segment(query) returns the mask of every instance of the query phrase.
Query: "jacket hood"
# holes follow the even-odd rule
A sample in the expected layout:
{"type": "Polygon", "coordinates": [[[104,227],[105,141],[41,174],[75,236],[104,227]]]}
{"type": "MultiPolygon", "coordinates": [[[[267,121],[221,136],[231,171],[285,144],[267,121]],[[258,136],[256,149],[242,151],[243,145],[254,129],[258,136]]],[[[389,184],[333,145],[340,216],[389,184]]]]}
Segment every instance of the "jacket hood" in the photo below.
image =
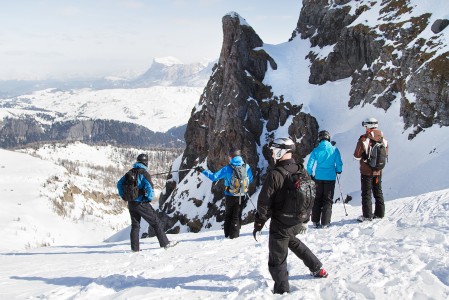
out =
{"type": "Polygon", "coordinates": [[[230,161],[230,165],[231,164],[235,166],[240,166],[244,164],[244,162],[241,156],[237,156],[233,157],[230,161]]]}
{"type": "Polygon", "coordinates": [[[326,140],[321,140],[323,141],[320,141],[317,147],[317,148],[322,149],[329,148],[333,147],[332,143],[326,140]]]}
{"type": "Polygon", "coordinates": [[[134,163],[133,168],[137,168],[147,170],[148,168],[143,164],[139,162],[135,162],[137,163],[134,163]]]}

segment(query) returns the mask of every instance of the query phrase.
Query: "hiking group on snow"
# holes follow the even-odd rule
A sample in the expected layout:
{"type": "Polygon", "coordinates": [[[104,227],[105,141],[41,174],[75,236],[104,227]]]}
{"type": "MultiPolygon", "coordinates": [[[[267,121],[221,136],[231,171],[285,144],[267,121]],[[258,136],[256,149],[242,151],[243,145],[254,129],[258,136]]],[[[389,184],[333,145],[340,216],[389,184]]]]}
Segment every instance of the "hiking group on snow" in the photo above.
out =
{"type": "MultiPolygon", "coordinates": [[[[307,223],[312,220],[314,228],[328,228],[331,223],[333,201],[336,179],[339,185],[339,177],[343,169],[342,158],[328,131],[324,130],[318,133],[318,144],[311,153],[306,168],[301,164],[296,162],[292,156],[296,146],[292,139],[288,137],[276,138],[268,144],[275,164],[273,168],[269,170],[259,193],[254,221],[253,237],[257,240],[257,236],[270,218],[268,268],[274,282],[273,294],[290,293],[287,265],[287,257],[289,249],[302,261],[314,277],[325,278],[328,274],[320,260],[312,252],[296,235],[307,233],[307,223]]],[[[362,215],[356,219],[360,222],[370,221],[374,218],[383,218],[385,214],[385,207],[382,190],[382,170],[387,162],[388,152],[388,142],[378,128],[378,121],[374,118],[368,118],[361,123],[367,131],[358,140],[354,153],[354,158],[360,161],[362,208],[362,215]],[[375,208],[373,214],[371,192],[374,196],[375,208]]],[[[127,201],[131,219],[131,228],[130,239],[132,251],[139,251],[139,234],[141,218],[145,219],[154,230],[160,246],[166,249],[176,245],[178,241],[169,241],[166,235],[161,221],[150,203],[154,195],[153,186],[148,169],[148,155],[140,154],[132,168],[118,181],[117,186],[121,198],[127,201]]],[[[232,148],[229,153],[229,164],[214,173],[199,166],[192,168],[212,181],[224,179],[225,191],[225,218],[223,227],[225,237],[232,239],[239,237],[243,209],[248,198],[248,186],[253,180],[253,174],[249,165],[245,163],[238,148],[232,148]]]]}

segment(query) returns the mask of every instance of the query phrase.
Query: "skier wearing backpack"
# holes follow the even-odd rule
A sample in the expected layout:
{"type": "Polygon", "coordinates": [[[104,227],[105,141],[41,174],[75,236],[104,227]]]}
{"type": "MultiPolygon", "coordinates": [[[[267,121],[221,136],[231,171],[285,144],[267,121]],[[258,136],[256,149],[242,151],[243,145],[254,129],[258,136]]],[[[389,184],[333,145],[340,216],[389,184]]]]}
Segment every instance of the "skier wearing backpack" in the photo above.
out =
{"type": "Polygon", "coordinates": [[[311,220],[316,228],[325,228],[329,227],[331,220],[333,199],[336,179],[336,174],[341,174],[343,164],[339,150],[330,141],[331,137],[328,131],[323,130],[319,132],[318,137],[319,144],[315,147],[310,156],[307,165],[307,171],[310,176],[314,175],[316,186],[316,195],[312,212],[311,220]],[[313,174],[313,169],[316,164],[315,172],[313,174]]]}
{"type": "Polygon", "coordinates": [[[297,164],[292,157],[295,147],[294,142],[289,138],[278,138],[269,144],[275,164],[274,168],[269,171],[264,182],[258,198],[257,209],[254,225],[253,236],[256,237],[257,232],[260,232],[267,221],[271,216],[269,235],[269,254],[268,263],[269,271],[274,281],[274,288],[273,293],[277,294],[290,293],[288,278],[287,258],[289,248],[307,266],[313,276],[324,278],[328,276],[320,261],[304,243],[295,236],[298,234],[304,234],[307,230],[307,223],[310,217],[310,211],[313,200],[313,194],[307,195],[310,200],[305,218],[302,214],[294,215],[292,210],[285,211],[284,207],[289,201],[286,196],[285,184],[288,178],[288,174],[303,174],[303,181],[314,183],[308,175],[302,164],[297,164]]]}
{"type": "Polygon", "coordinates": [[[150,175],[147,171],[148,169],[148,156],[145,154],[139,154],[132,169],[119,180],[117,184],[118,191],[121,198],[128,202],[128,207],[131,219],[131,230],[130,235],[131,249],[134,253],[140,251],[139,234],[141,217],[154,228],[160,246],[166,249],[174,246],[178,243],[175,241],[169,241],[164,230],[163,225],[156,212],[150,203],[154,195],[153,186],[150,175]],[[137,185],[137,195],[130,196],[133,192],[129,187],[133,185],[137,185]]]}
{"type": "Polygon", "coordinates": [[[388,154],[388,141],[383,137],[383,133],[378,128],[378,121],[374,118],[367,118],[361,123],[366,129],[366,133],[360,136],[354,152],[354,158],[360,161],[362,208],[362,215],[357,218],[358,222],[370,221],[374,218],[383,218],[385,213],[385,207],[381,183],[382,179],[382,169],[385,163],[386,159],[384,156],[388,154]],[[371,151],[376,143],[381,143],[385,149],[380,161],[384,163],[380,166],[370,161],[373,152],[371,151]],[[375,200],[375,204],[374,215],[372,211],[372,199],[371,192],[374,196],[375,200]]]}
{"type": "Polygon", "coordinates": [[[244,201],[247,194],[248,185],[253,181],[253,175],[251,169],[248,164],[246,164],[241,156],[241,151],[234,148],[229,151],[229,157],[230,163],[214,173],[199,166],[194,169],[204,175],[214,182],[224,178],[225,192],[225,209],[224,232],[225,237],[232,239],[239,237],[241,223],[242,201],[244,201]]]}

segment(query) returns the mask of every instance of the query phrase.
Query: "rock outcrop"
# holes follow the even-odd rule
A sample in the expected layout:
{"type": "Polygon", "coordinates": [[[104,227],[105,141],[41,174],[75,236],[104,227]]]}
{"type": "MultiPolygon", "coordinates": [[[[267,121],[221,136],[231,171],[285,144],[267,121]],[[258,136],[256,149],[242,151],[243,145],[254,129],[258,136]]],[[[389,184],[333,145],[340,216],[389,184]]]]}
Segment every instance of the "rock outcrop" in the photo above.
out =
{"type": "Polygon", "coordinates": [[[429,23],[430,13],[415,15],[408,0],[359,1],[355,4],[349,1],[304,0],[297,27],[292,36],[300,35],[302,39],[309,38],[313,47],[333,46],[333,51],[324,58],[319,58],[315,52],[311,51],[308,56],[312,64],[309,82],[313,84],[322,84],[344,78],[352,77],[352,84],[348,106],[352,107],[369,103],[386,111],[397,98],[400,102],[400,113],[404,122],[404,129],[412,127],[415,132],[408,137],[411,139],[424,128],[434,125],[449,126],[449,52],[441,53],[440,49],[444,42],[441,31],[448,25],[447,20],[438,20],[432,24],[429,23]],[[370,10],[379,11],[376,23],[372,25],[364,14],[373,14],[370,10]],[[434,34],[429,38],[430,28],[434,34]]]}
{"type": "MultiPolygon", "coordinates": [[[[301,144],[295,156],[300,162],[312,149],[317,136],[318,124],[312,116],[301,112],[301,106],[292,105],[281,95],[273,95],[270,87],[262,84],[267,68],[277,69],[276,62],[263,50],[259,49],[264,43],[251,27],[237,13],[231,13],[223,17],[223,43],[218,63],[214,66],[213,73],[198,103],[192,112],[185,134],[186,147],[181,160],[180,169],[192,168],[199,162],[215,172],[228,163],[228,152],[231,147],[237,147],[241,149],[243,157],[252,169],[255,179],[250,188],[250,194],[254,192],[256,186],[260,185],[266,172],[266,162],[272,159],[266,146],[276,129],[283,126],[287,126],[289,135],[301,144]]],[[[224,213],[223,192],[224,188],[222,182],[213,185],[211,190],[207,190],[205,194],[196,197],[189,195],[189,185],[199,188],[204,184],[209,184],[208,179],[199,174],[183,172],[177,181],[169,182],[160,203],[163,211],[169,215],[165,219],[167,228],[172,228],[170,232],[179,232],[181,226],[187,226],[189,231],[197,232],[202,228],[209,228],[212,223],[223,221],[224,213]],[[211,191],[213,195],[211,200],[207,196],[211,191]],[[183,211],[177,209],[182,203],[183,211]]],[[[245,217],[244,224],[254,217],[250,214],[245,217]]]]}

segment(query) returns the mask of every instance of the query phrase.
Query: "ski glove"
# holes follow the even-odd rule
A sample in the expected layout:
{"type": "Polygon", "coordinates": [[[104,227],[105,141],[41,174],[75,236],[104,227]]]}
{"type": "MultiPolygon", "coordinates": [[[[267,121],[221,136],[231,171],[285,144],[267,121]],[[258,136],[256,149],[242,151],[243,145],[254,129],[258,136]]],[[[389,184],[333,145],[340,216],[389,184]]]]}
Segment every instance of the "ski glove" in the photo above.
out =
{"type": "Polygon", "coordinates": [[[195,170],[196,171],[200,173],[201,173],[205,170],[202,166],[198,166],[194,168],[195,170]]]}
{"type": "Polygon", "coordinates": [[[257,241],[256,234],[261,231],[264,225],[264,223],[261,223],[256,221],[254,224],[253,236],[256,241],[257,241]]]}
{"type": "Polygon", "coordinates": [[[299,225],[299,229],[298,233],[301,234],[305,234],[307,230],[307,225],[306,223],[302,223],[299,225]]]}

